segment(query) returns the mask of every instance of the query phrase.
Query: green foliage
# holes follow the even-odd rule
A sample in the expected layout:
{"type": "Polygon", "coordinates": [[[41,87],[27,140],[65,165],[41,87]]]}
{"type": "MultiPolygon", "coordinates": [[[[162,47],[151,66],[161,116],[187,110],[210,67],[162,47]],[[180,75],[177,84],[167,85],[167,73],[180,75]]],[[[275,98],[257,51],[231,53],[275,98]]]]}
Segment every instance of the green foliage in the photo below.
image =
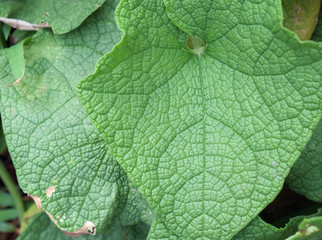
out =
{"type": "Polygon", "coordinates": [[[321,179],[322,161],[322,121],[320,121],[305,149],[302,152],[299,158],[292,167],[291,171],[287,179],[287,182],[292,189],[304,195],[308,198],[312,200],[322,202],[322,183],[321,179]]]}
{"type": "MultiPolygon", "coordinates": [[[[297,33],[301,39],[308,39],[314,31],[319,4],[313,0],[311,6],[305,1],[283,1],[284,12],[280,1],[272,0],[227,1],[223,0],[162,0],[122,0],[115,11],[118,0],[72,1],[25,0],[13,6],[12,1],[0,2],[2,16],[15,18],[37,24],[48,22],[52,29],[41,29],[34,35],[21,31],[10,31],[2,24],[0,59],[0,110],[9,151],[16,169],[19,184],[49,216],[53,222],[43,213],[35,217],[18,239],[70,239],[60,229],[74,236],[85,234],[96,235],[94,239],[148,239],[152,240],[183,239],[219,239],[250,240],[314,239],[319,233],[321,211],[313,216],[293,218],[285,228],[278,229],[264,222],[258,215],[278,194],[289,172],[288,183],[294,189],[312,199],[321,201],[319,181],[321,177],[320,125],[315,128],[322,115],[322,44],[311,41],[301,42],[295,34],[284,28],[282,24],[297,33]],[[21,42],[12,47],[5,49],[17,40],[21,42]],[[313,136],[304,150],[305,146],[314,131],[313,136]],[[295,11],[301,3],[300,11],[295,11]]],[[[313,39],[318,40],[320,27],[318,23],[313,39]]],[[[83,236],[79,239],[89,239],[93,236],[83,236]]]]}
{"type": "Polygon", "coordinates": [[[17,0],[1,0],[0,3],[0,17],[8,17],[16,8],[20,7],[21,1],[17,0]]]}
{"type": "MultiPolygon", "coordinates": [[[[299,158],[292,167],[289,175],[286,180],[289,186],[295,191],[306,196],[308,198],[315,201],[322,202],[322,183],[321,179],[322,161],[322,119],[321,119],[314,131],[312,136],[305,148],[302,152],[299,158]]],[[[321,13],[320,18],[313,36],[311,40],[318,41],[322,41],[322,26],[321,13]]]]}
{"type": "Polygon", "coordinates": [[[238,1],[202,1],[175,1],[167,0],[163,2],[121,1],[115,16],[125,34],[123,41],[99,61],[96,72],[81,82],[79,89],[86,111],[105,139],[115,157],[154,209],[159,221],[172,234],[184,239],[229,239],[245,226],[277,195],[290,168],[305,145],[321,115],[321,47],[313,42],[301,43],[281,26],[281,10],[277,1],[247,2],[243,4],[238,1]],[[187,40],[191,36],[204,40],[203,50],[197,53],[185,50],[187,40]]]}
{"type": "Polygon", "coordinates": [[[39,31],[30,41],[26,42],[24,53],[26,64],[25,76],[14,86],[8,87],[15,79],[13,73],[9,67],[10,55],[3,51],[1,59],[1,106],[3,121],[10,153],[16,168],[19,182],[23,191],[33,196],[36,200],[41,202],[41,207],[50,214],[60,228],[72,232],[82,227],[86,221],[92,221],[97,232],[102,232],[106,229],[118,224],[126,226],[135,224],[141,221],[141,211],[143,219],[149,219],[147,215],[151,215],[150,210],[145,210],[145,202],[128,180],[125,173],[111,156],[105,143],[91,123],[75,94],[74,85],[93,70],[95,63],[105,52],[110,50],[121,38],[121,32],[117,30],[114,18],[115,1],[109,1],[75,31],[65,35],[54,35],[48,31],[39,31]]]}
{"type": "Polygon", "coordinates": [[[7,54],[10,67],[13,75],[15,79],[15,81],[20,79],[23,78],[24,73],[25,69],[24,55],[23,52],[23,42],[21,42],[11,47],[7,50],[7,54]]]}
{"type": "Polygon", "coordinates": [[[317,213],[312,215],[306,216],[300,216],[293,218],[291,218],[284,228],[277,228],[270,225],[266,223],[258,217],[257,217],[244,229],[233,238],[233,240],[247,240],[251,239],[258,240],[268,240],[266,239],[275,240],[282,240],[286,239],[288,240],[295,239],[302,240],[307,239],[307,240],[311,239],[320,240],[321,232],[320,234],[316,228],[314,228],[315,232],[308,233],[308,231],[303,231],[310,227],[307,223],[314,226],[318,226],[321,230],[320,224],[321,224],[322,209],[319,209],[317,213]],[[304,235],[306,235],[307,238],[304,238],[304,235]]]}
{"type": "Polygon", "coordinates": [[[283,13],[284,17],[283,24],[285,27],[295,32],[301,40],[309,40],[314,32],[321,4],[321,0],[282,0],[283,8],[283,13]]]}
{"type": "MultiPolygon", "coordinates": [[[[41,213],[30,223],[26,230],[21,234],[17,240],[33,240],[37,239],[56,240],[71,240],[75,238],[66,235],[58,229],[45,213],[41,213]]],[[[109,231],[105,232],[104,234],[95,236],[96,237],[86,235],[82,236],[76,238],[78,240],[120,240],[122,237],[127,240],[144,240],[146,236],[149,229],[148,225],[142,223],[137,225],[129,227],[118,227],[109,231]]]]}
{"type": "Polygon", "coordinates": [[[66,0],[53,1],[43,0],[26,0],[24,1],[20,1],[21,4],[8,16],[11,18],[22,19],[31,23],[38,24],[44,23],[48,22],[49,26],[52,28],[54,33],[61,34],[66,33],[74,29],[80,25],[87,17],[104,3],[104,0],[72,0],[74,1],[66,0]]]}
{"type": "Polygon", "coordinates": [[[18,217],[18,215],[16,209],[2,209],[4,210],[0,210],[0,221],[5,221],[14,219],[18,217]]]}
{"type": "Polygon", "coordinates": [[[4,233],[8,233],[13,232],[15,231],[15,227],[12,225],[8,223],[4,222],[0,222],[0,232],[4,233]]]}
{"type": "Polygon", "coordinates": [[[14,205],[13,199],[11,195],[3,191],[0,191],[0,207],[2,208],[8,206],[13,207],[14,205]]]}

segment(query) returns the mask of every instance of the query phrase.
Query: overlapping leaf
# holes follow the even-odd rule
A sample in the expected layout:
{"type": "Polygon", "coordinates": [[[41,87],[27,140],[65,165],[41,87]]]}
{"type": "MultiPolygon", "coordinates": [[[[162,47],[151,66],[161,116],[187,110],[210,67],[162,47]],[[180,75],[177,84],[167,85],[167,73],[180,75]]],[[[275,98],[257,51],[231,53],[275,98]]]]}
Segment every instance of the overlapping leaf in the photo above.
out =
{"type": "Polygon", "coordinates": [[[10,18],[14,18],[24,20],[34,24],[38,24],[47,23],[52,28],[54,32],[59,34],[66,33],[74,29],[80,25],[89,15],[97,9],[103,4],[105,0],[72,0],[74,1],[66,0],[53,1],[43,0],[27,0],[23,1],[20,1],[20,5],[14,12],[9,15],[10,18]]]}
{"type": "MultiPolygon", "coordinates": [[[[266,223],[257,216],[248,226],[235,236],[232,240],[247,240],[251,239],[258,240],[268,240],[266,239],[275,240],[296,240],[294,239],[303,240],[305,239],[310,240],[319,240],[321,235],[320,230],[316,229],[311,232],[307,231],[303,231],[299,226],[303,226],[303,222],[312,222],[313,219],[318,216],[322,216],[322,210],[318,209],[317,213],[311,215],[305,216],[298,216],[290,219],[284,228],[277,228],[271,225],[266,223]]],[[[311,226],[307,224],[306,229],[311,226]]]]}
{"type": "MultiPolygon", "coordinates": [[[[19,236],[18,240],[33,240],[37,239],[58,240],[69,240],[76,239],[71,237],[64,234],[60,231],[57,228],[51,221],[45,213],[42,213],[37,216],[28,226],[23,233],[19,236]]],[[[82,236],[77,238],[77,240],[118,240],[122,239],[133,240],[142,240],[146,239],[146,237],[149,227],[142,223],[134,226],[126,227],[119,227],[112,230],[108,231],[101,235],[94,236],[82,236]]]]}
{"type": "MultiPolygon", "coordinates": [[[[304,150],[302,152],[298,160],[293,165],[287,180],[289,187],[301,194],[304,194],[308,198],[312,200],[322,202],[322,184],[321,180],[322,176],[321,174],[322,166],[322,119],[319,123],[315,129],[312,136],[304,150]]],[[[312,36],[312,40],[317,41],[322,41],[322,27],[321,12],[320,17],[314,35],[312,36]]]]}
{"type": "Polygon", "coordinates": [[[299,158],[292,167],[291,171],[287,179],[288,185],[295,191],[306,196],[308,198],[312,200],[322,202],[322,184],[321,180],[322,162],[322,119],[319,123],[306,147],[302,152],[299,158]]]}
{"type": "Polygon", "coordinates": [[[166,9],[161,1],[124,1],[119,5],[116,16],[120,26],[126,32],[122,42],[99,62],[96,73],[84,80],[79,87],[82,100],[86,110],[111,148],[113,154],[153,207],[160,223],[169,231],[183,239],[229,239],[255,217],[278,193],[289,170],[312,133],[313,128],[321,116],[321,46],[314,43],[299,43],[296,37],[282,27],[282,10],[279,2],[275,1],[186,1],[165,0],[166,9]]]}
{"type": "Polygon", "coordinates": [[[14,163],[20,185],[24,192],[28,193],[41,202],[41,206],[52,218],[60,228],[72,232],[82,227],[86,223],[90,225],[89,230],[100,232],[109,226],[135,224],[141,221],[141,216],[146,222],[152,214],[135,188],[128,180],[125,173],[111,156],[105,143],[87,116],[75,94],[74,88],[78,81],[86,76],[92,71],[97,60],[120,40],[122,34],[117,28],[114,17],[116,1],[108,1],[77,30],[65,35],[54,35],[49,31],[41,31],[25,43],[25,58],[26,66],[25,75],[20,82],[13,86],[8,87],[15,79],[8,63],[7,51],[3,50],[0,57],[0,68],[1,112],[8,147],[14,163]]]}

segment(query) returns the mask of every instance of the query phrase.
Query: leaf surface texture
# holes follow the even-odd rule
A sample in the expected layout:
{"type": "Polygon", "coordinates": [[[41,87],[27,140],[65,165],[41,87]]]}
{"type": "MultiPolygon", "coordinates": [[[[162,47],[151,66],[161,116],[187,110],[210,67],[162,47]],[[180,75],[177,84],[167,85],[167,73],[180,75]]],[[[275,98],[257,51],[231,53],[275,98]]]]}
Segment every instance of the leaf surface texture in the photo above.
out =
{"type": "Polygon", "coordinates": [[[315,43],[300,43],[294,35],[282,27],[282,9],[277,1],[186,1],[165,0],[164,4],[160,1],[122,1],[117,9],[116,18],[125,35],[122,42],[100,60],[96,72],[80,83],[79,90],[85,109],[111,148],[112,153],[154,209],[159,221],[174,234],[183,239],[230,239],[257,215],[278,193],[289,170],[312,133],[313,128],[321,116],[321,46],[315,43]],[[191,36],[204,46],[196,55],[185,43],[191,36]]]}

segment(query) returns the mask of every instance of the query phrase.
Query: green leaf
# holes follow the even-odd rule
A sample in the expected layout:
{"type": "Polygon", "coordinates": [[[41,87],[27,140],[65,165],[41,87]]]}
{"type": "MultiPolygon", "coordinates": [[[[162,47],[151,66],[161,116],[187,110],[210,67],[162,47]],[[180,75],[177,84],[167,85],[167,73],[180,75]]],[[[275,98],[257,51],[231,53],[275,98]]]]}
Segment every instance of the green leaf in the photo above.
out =
{"type": "MultiPolygon", "coordinates": [[[[57,227],[53,224],[45,213],[41,213],[34,219],[22,233],[17,240],[33,240],[37,239],[56,240],[71,240],[75,238],[66,235],[57,229],[57,227]]],[[[109,231],[101,235],[94,236],[81,236],[76,238],[78,240],[120,240],[124,239],[129,240],[142,240],[146,239],[147,231],[148,233],[149,227],[145,224],[141,223],[134,226],[128,227],[119,227],[109,231]]]]}
{"type": "Polygon", "coordinates": [[[314,131],[312,136],[304,150],[302,152],[298,160],[294,164],[291,169],[290,173],[287,179],[287,182],[290,188],[295,191],[306,196],[310,200],[322,202],[322,178],[321,174],[322,168],[322,119],[314,131]]]}
{"type": "Polygon", "coordinates": [[[25,66],[23,48],[23,43],[25,42],[19,42],[19,43],[9,48],[7,51],[8,58],[11,69],[11,71],[15,79],[14,81],[19,81],[23,78],[25,70],[25,66]]]}
{"type": "Polygon", "coordinates": [[[0,17],[8,17],[10,13],[20,6],[21,2],[22,1],[16,0],[1,0],[0,3],[0,17]]]}
{"type": "Polygon", "coordinates": [[[141,221],[147,224],[151,225],[153,221],[155,216],[146,200],[143,198],[141,193],[134,187],[132,183],[130,183],[130,192],[128,197],[127,204],[124,209],[122,213],[120,215],[120,221],[123,226],[132,225],[133,225],[141,221]]]}
{"type": "Polygon", "coordinates": [[[98,232],[102,232],[107,228],[111,228],[120,222],[124,225],[138,223],[141,219],[141,211],[148,212],[148,206],[141,202],[143,198],[129,182],[125,173],[111,155],[104,141],[87,116],[80,102],[76,96],[74,86],[92,71],[97,60],[105,53],[109,51],[121,38],[122,33],[118,30],[114,17],[116,1],[108,1],[103,6],[82,24],[77,30],[65,35],[53,35],[50,31],[40,30],[27,44],[24,49],[26,68],[24,78],[14,86],[8,87],[13,81],[13,75],[8,63],[7,50],[2,52],[0,59],[0,69],[1,111],[3,118],[3,124],[9,151],[13,160],[20,186],[24,192],[29,193],[40,206],[49,214],[59,227],[66,231],[73,232],[87,224],[91,232],[94,228],[98,232]]]}
{"type": "Polygon", "coordinates": [[[147,240],[176,240],[181,239],[168,229],[167,228],[165,224],[158,220],[160,219],[156,218],[153,223],[151,227],[150,232],[148,236],[147,240]]]}
{"type": "Polygon", "coordinates": [[[93,12],[103,4],[105,0],[72,0],[74,1],[66,0],[53,1],[43,0],[24,0],[22,5],[18,8],[11,14],[8,16],[11,18],[21,19],[34,24],[39,24],[48,22],[49,26],[53,29],[54,33],[61,34],[66,33],[76,28],[93,12]]]}
{"type": "Polygon", "coordinates": [[[313,234],[317,234],[318,232],[319,236],[321,236],[321,232],[320,231],[322,228],[322,217],[310,217],[312,218],[307,218],[303,219],[299,225],[298,230],[299,230],[295,236],[297,235],[299,237],[295,238],[295,237],[288,239],[301,239],[302,235],[304,237],[309,236],[313,234]]]}
{"type": "Polygon", "coordinates": [[[18,216],[17,210],[13,208],[11,209],[1,209],[0,212],[0,222],[5,221],[11,220],[17,218],[18,216]]]}
{"type": "Polygon", "coordinates": [[[11,233],[9,232],[14,232],[16,230],[14,226],[11,224],[4,222],[0,222],[0,232],[11,233]]]}
{"type": "Polygon", "coordinates": [[[306,237],[314,237],[312,238],[302,238],[304,232],[308,226],[305,224],[310,223],[310,225],[320,226],[320,221],[322,214],[322,209],[318,209],[317,213],[307,216],[298,216],[290,219],[289,224],[288,222],[284,228],[277,228],[269,224],[264,222],[260,217],[256,217],[253,221],[231,240],[265,240],[269,239],[272,240],[297,239],[302,240],[306,239],[307,240],[311,239],[320,240],[320,233],[307,234],[306,237]],[[293,238],[293,236],[299,237],[301,238],[293,238]],[[299,234],[298,230],[300,230],[302,233],[299,234]]]}
{"type": "Polygon", "coordinates": [[[5,38],[2,25],[0,22],[0,50],[6,47],[7,44],[5,38]]]}
{"type": "Polygon", "coordinates": [[[234,240],[264,240],[268,239],[273,240],[279,240],[283,239],[280,234],[279,231],[281,230],[263,221],[260,217],[257,217],[249,223],[246,227],[235,236],[231,239],[234,240]]]}
{"type": "MultiPolygon", "coordinates": [[[[322,184],[321,180],[322,160],[322,118],[318,125],[315,129],[311,138],[302,152],[298,160],[294,164],[291,169],[289,176],[286,180],[290,188],[295,191],[306,196],[310,200],[322,202],[322,184]]],[[[322,27],[321,12],[320,14],[320,18],[318,22],[317,27],[313,36],[311,40],[318,41],[322,41],[322,27]]]]}
{"type": "Polygon", "coordinates": [[[20,226],[20,231],[23,231],[33,220],[37,215],[38,213],[42,212],[42,210],[38,208],[36,204],[34,203],[32,203],[30,207],[24,212],[23,220],[20,226]]]}
{"type": "Polygon", "coordinates": [[[0,191],[0,205],[1,209],[3,207],[11,207],[15,206],[14,201],[11,195],[3,191],[0,191]]]}
{"type": "Polygon", "coordinates": [[[11,29],[12,29],[9,25],[5,24],[2,24],[2,29],[5,41],[6,40],[7,42],[11,29]]]}
{"type": "Polygon", "coordinates": [[[6,221],[14,219],[18,217],[18,214],[16,209],[12,208],[8,209],[1,209],[0,212],[0,221],[6,221]]]}
{"type": "Polygon", "coordinates": [[[278,193],[289,170],[310,137],[312,130],[321,116],[322,90],[320,77],[322,73],[321,54],[322,46],[312,42],[300,43],[294,35],[282,27],[282,10],[278,1],[199,1],[187,0],[183,1],[169,0],[165,1],[167,12],[161,1],[124,1],[118,6],[116,18],[125,35],[122,41],[113,51],[102,58],[96,67],[96,72],[80,83],[79,90],[85,109],[110,147],[113,154],[154,210],[157,218],[172,232],[183,239],[229,239],[249,223],[278,193]]]}
{"type": "Polygon", "coordinates": [[[290,30],[295,32],[302,41],[311,39],[311,37],[315,29],[320,8],[321,4],[321,0],[282,0],[284,20],[283,21],[283,25],[290,30]]]}

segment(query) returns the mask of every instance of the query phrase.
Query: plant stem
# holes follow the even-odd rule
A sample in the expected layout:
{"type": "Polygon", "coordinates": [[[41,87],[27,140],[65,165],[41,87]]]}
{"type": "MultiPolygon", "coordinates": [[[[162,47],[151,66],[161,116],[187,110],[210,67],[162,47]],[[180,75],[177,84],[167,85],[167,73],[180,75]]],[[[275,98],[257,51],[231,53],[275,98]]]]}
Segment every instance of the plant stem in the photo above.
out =
{"type": "Polygon", "coordinates": [[[22,223],[24,214],[24,208],[21,196],[16,184],[13,182],[10,176],[2,162],[1,160],[0,162],[0,177],[3,182],[7,188],[12,197],[13,197],[16,209],[17,209],[18,215],[19,220],[20,224],[22,223]]]}

